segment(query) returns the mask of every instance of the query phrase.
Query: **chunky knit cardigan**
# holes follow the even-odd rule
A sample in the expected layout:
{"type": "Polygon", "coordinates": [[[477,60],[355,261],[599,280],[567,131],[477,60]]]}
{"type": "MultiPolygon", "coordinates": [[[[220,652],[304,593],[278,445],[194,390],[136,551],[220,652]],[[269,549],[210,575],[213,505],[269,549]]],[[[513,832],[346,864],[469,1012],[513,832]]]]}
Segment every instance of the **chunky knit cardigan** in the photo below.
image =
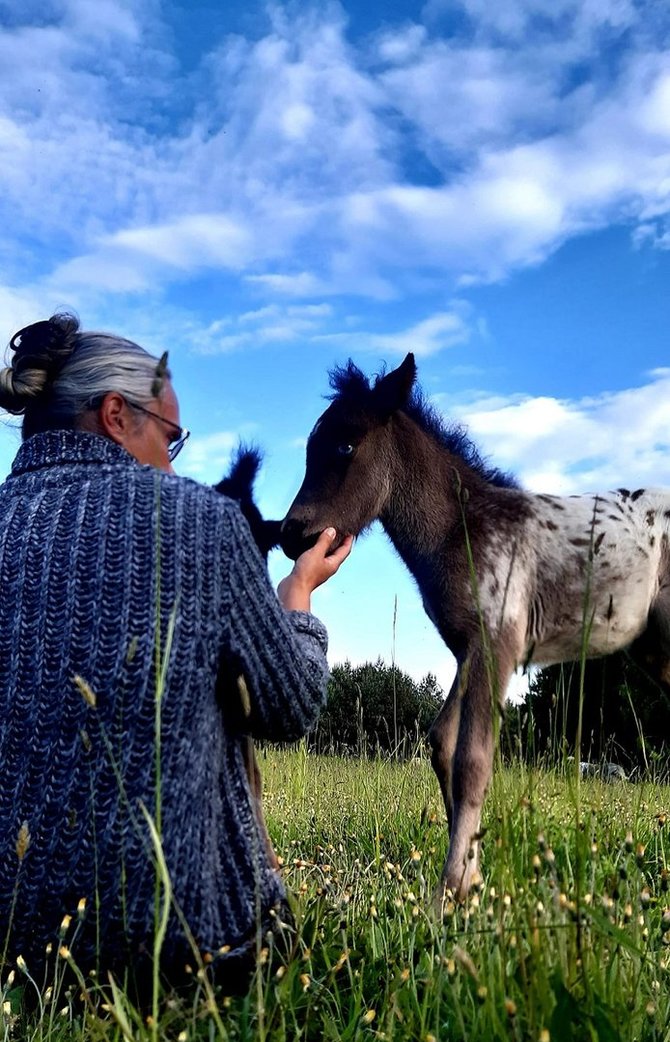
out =
{"type": "Polygon", "coordinates": [[[38,969],[48,944],[66,944],[80,968],[116,966],[151,948],[154,927],[156,874],[145,810],[156,820],[157,747],[160,755],[160,829],[175,902],[162,954],[167,966],[194,961],[181,925],[184,918],[200,950],[215,953],[225,945],[235,954],[285,894],[259,834],[244,762],[242,732],[278,740],[301,737],[313,724],[324,700],[327,676],[325,629],[310,613],[285,611],[276,598],[264,565],[236,504],[195,482],[142,466],[109,439],[80,432],[57,431],[33,436],[21,445],[10,475],[0,488],[0,949],[38,969]],[[251,716],[244,720],[230,678],[243,672],[251,699],[251,716]],[[74,915],[63,939],[60,925],[65,912],[74,915]],[[155,742],[160,710],[160,743],[155,742]]]}

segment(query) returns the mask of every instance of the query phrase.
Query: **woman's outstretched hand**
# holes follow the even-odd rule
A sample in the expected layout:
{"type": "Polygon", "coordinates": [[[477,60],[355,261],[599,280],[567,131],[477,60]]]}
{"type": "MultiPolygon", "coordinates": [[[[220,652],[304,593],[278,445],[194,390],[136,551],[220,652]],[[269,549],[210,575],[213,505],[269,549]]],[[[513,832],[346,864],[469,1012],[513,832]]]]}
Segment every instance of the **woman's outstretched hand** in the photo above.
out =
{"type": "Polygon", "coordinates": [[[313,591],[337,572],[340,566],[350,553],[353,543],[353,536],[347,536],[336,550],[329,552],[337,534],[334,528],[327,528],[321,534],[315,545],[298,557],[290,574],[280,582],[277,591],[280,602],[286,610],[301,610],[310,611],[310,598],[313,591]]]}

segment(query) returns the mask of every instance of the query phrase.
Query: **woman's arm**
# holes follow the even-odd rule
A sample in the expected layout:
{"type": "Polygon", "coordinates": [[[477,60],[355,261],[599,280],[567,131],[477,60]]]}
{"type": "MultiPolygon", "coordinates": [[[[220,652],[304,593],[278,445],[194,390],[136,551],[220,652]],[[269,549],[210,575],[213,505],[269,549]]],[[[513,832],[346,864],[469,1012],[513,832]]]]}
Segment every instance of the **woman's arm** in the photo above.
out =
{"type": "Polygon", "coordinates": [[[351,550],[353,539],[349,538],[333,554],[327,556],[334,537],[329,532],[323,533],[315,545],[297,560],[290,574],[280,584],[278,594],[273,589],[264,564],[241,516],[236,510],[232,515],[232,544],[229,551],[228,592],[230,607],[225,612],[226,631],[224,654],[244,678],[250,697],[250,711],[243,728],[254,736],[274,740],[295,740],[312,728],[325,701],[328,672],[326,657],[327,635],[323,624],[309,613],[312,592],[336,572],[351,550]]]}

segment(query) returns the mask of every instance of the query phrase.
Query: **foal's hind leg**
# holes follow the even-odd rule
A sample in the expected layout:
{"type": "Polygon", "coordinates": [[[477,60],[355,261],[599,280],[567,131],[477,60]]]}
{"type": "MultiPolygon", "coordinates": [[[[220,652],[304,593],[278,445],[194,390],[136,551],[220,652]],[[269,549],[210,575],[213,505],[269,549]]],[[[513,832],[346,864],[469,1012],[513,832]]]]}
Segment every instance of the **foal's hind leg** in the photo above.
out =
{"type": "Polygon", "coordinates": [[[489,654],[493,660],[487,669],[486,653],[480,648],[468,657],[459,670],[462,693],[458,698],[459,708],[458,730],[451,766],[451,787],[450,846],[437,897],[440,902],[447,887],[463,900],[479,874],[478,854],[480,822],[483,802],[491,778],[494,746],[494,718],[499,712],[514,664],[512,656],[507,653],[489,654]]]}
{"type": "Polygon", "coordinates": [[[670,587],[664,587],[659,592],[650,610],[646,629],[630,648],[631,655],[645,671],[670,691],[670,587]]]}

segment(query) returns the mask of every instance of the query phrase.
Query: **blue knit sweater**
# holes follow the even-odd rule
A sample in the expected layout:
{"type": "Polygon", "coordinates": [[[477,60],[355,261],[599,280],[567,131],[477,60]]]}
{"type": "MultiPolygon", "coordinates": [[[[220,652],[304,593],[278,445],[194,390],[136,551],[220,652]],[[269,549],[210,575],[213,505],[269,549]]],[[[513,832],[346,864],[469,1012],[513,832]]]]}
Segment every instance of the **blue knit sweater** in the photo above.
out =
{"type": "MultiPolygon", "coordinates": [[[[0,954],[9,931],[9,956],[23,955],[31,969],[42,962],[47,942],[56,942],[62,917],[86,898],[86,918],[75,918],[65,939],[81,969],[117,964],[152,946],[155,876],[142,804],[154,815],[157,662],[168,660],[161,703],[160,758],[163,848],[176,901],[201,949],[214,952],[226,944],[235,951],[284,892],[260,839],[244,764],[242,731],[277,740],[299,738],[313,725],[324,700],[327,675],[325,629],[310,613],[283,611],[271,586],[265,567],[236,504],[200,484],[140,465],[110,439],[79,432],[57,431],[33,436],[21,446],[10,476],[0,488],[0,954]],[[243,723],[234,689],[223,679],[243,672],[252,701],[252,716],[243,723]],[[74,677],[82,677],[95,697],[85,697],[74,677]]],[[[163,954],[168,965],[191,960],[178,915],[172,914],[163,954]]]]}

